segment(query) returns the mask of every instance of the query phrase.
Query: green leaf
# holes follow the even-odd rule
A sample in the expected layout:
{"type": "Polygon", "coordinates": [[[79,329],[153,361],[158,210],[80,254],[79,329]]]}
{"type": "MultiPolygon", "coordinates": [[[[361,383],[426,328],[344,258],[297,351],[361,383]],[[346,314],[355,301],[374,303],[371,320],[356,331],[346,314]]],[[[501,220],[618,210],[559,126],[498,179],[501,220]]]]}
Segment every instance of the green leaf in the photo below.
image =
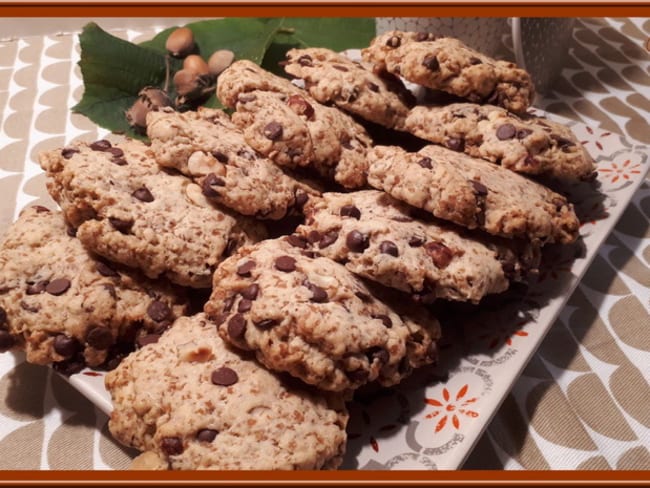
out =
{"type": "Polygon", "coordinates": [[[81,101],[71,109],[85,115],[98,125],[111,131],[136,136],[126,121],[124,113],[136,100],[138,92],[145,86],[162,86],[165,79],[165,56],[151,49],[139,46],[111,35],[104,31],[96,23],[88,23],[80,35],[81,57],[79,63],[84,83],[84,91],[81,101]]]}

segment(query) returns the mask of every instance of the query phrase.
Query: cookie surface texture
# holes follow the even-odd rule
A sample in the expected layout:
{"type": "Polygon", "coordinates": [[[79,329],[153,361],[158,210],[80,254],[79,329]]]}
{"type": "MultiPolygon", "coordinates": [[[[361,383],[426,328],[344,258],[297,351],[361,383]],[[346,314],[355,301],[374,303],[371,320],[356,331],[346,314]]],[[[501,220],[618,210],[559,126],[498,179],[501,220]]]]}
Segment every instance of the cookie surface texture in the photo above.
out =
{"type": "Polygon", "coordinates": [[[129,140],[115,145],[103,140],[92,143],[75,143],[65,148],[40,153],[40,162],[47,175],[47,186],[50,194],[62,208],[68,221],[77,228],[77,236],[88,248],[112,261],[140,269],[151,278],[163,276],[180,285],[209,288],[213,270],[226,254],[242,244],[256,241],[265,235],[261,225],[210,203],[204,197],[199,186],[183,175],[172,174],[159,167],[148,147],[139,141],[129,140]]]}
{"type": "Polygon", "coordinates": [[[215,324],[223,338],[241,349],[254,351],[261,362],[271,369],[286,372],[322,389],[337,391],[352,389],[375,380],[384,385],[395,384],[417,367],[434,362],[437,358],[436,342],[439,336],[439,323],[422,309],[412,306],[412,317],[397,311],[382,297],[381,301],[371,288],[342,265],[324,257],[314,257],[288,238],[284,237],[244,248],[223,263],[215,274],[215,287],[204,311],[215,324]]]}
{"type": "Polygon", "coordinates": [[[409,206],[392,198],[384,192],[369,190],[349,193],[325,193],[322,198],[311,198],[305,206],[306,223],[297,228],[295,238],[301,237],[306,247],[322,255],[343,263],[350,271],[389,287],[431,298],[478,302],[487,294],[499,293],[508,289],[510,280],[520,280],[528,271],[536,268],[539,260],[535,249],[506,240],[472,236],[461,228],[438,221],[417,219],[413,216],[409,206]],[[350,236],[362,236],[363,246],[349,246],[357,242],[350,236]]]}
{"type": "Polygon", "coordinates": [[[110,432],[121,442],[144,452],[136,467],[148,469],[202,470],[254,470],[335,469],[340,463],[345,448],[347,415],[342,399],[329,398],[289,383],[265,369],[252,359],[246,359],[231,350],[219,336],[213,324],[199,314],[177,320],[156,343],[148,344],[131,355],[106,376],[106,387],[111,395],[114,407],[109,423],[110,432]]]}
{"type": "Polygon", "coordinates": [[[506,237],[517,237],[541,244],[552,242],[571,243],[578,238],[579,222],[572,205],[565,197],[523,176],[491,163],[436,145],[429,145],[416,152],[408,152],[398,146],[375,146],[369,153],[369,182],[371,186],[384,191],[397,199],[424,210],[437,217],[471,229],[481,229],[491,234],[506,237]]]}
{"type": "Polygon", "coordinates": [[[27,362],[38,364],[56,363],[62,373],[76,372],[85,366],[102,366],[119,342],[134,342],[137,336],[162,330],[177,317],[185,313],[186,303],[182,292],[162,282],[154,282],[134,271],[113,265],[88,252],[78,239],[67,233],[70,229],[60,211],[50,211],[42,207],[27,207],[10,227],[0,242],[0,342],[3,351],[12,348],[25,350],[27,362]]]}
{"type": "Polygon", "coordinates": [[[436,38],[430,34],[396,31],[390,31],[377,36],[371,43],[369,47],[362,50],[363,59],[375,65],[375,69],[401,76],[411,82],[433,89],[443,91],[475,103],[489,103],[501,106],[514,113],[524,113],[533,102],[535,94],[534,85],[529,74],[511,62],[494,59],[468,47],[458,39],[446,37],[436,38]]]}

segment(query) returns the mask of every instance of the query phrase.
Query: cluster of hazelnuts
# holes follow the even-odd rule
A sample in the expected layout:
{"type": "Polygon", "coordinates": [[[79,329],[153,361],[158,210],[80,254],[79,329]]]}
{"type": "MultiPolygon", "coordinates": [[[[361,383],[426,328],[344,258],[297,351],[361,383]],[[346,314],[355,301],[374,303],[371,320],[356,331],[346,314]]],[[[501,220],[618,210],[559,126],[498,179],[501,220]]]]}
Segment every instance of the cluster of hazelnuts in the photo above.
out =
{"type": "Polygon", "coordinates": [[[185,107],[202,99],[208,94],[214,91],[216,78],[234,61],[234,52],[224,49],[213,52],[207,61],[196,52],[196,45],[193,32],[187,26],[173,30],[166,41],[167,55],[183,60],[182,68],[175,73],[172,80],[177,97],[173,101],[168,94],[169,74],[169,63],[167,63],[167,77],[164,88],[152,87],[145,87],[139,92],[138,97],[134,103],[125,113],[128,124],[136,130],[143,131],[146,127],[146,116],[148,112],[158,110],[164,107],[172,107],[176,108],[185,107]]]}

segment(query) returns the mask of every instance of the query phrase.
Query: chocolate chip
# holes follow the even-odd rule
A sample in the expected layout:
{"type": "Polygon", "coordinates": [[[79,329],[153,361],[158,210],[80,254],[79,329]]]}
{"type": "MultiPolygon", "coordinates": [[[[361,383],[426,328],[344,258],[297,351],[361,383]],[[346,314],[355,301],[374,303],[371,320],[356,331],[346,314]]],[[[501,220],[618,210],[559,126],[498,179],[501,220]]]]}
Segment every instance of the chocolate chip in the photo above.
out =
{"type": "Polygon", "coordinates": [[[86,367],[83,357],[78,354],[72,358],[63,361],[55,362],[52,365],[53,369],[59,373],[65,376],[69,376],[80,372],[86,367]]]}
{"type": "Polygon", "coordinates": [[[201,442],[205,442],[209,443],[213,442],[217,435],[218,435],[218,431],[213,429],[209,429],[205,428],[207,429],[202,429],[198,431],[196,436],[197,440],[201,442]]]}
{"type": "Polygon", "coordinates": [[[102,276],[109,277],[114,277],[119,276],[117,272],[110,266],[104,262],[102,261],[97,261],[96,264],[96,269],[102,276]]]}
{"type": "Polygon", "coordinates": [[[474,57],[474,56],[469,59],[469,64],[471,65],[475,65],[482,64],[483,62],[482,60],[477,57],[474,57]]]}
{"type": "Polygon", "coordinates": [[[511,123],[507,123],[499,126],[496,131],[496,135],[499,140],[507,140],[515,137],[517,133],[517,130],[514,125],[510,124],[511,123]]]}
{"type": "Polygon", "coordinates": [[[62,356],[66,357],[70,357],[74,355],[79,349],[79,342],[74,338],[68,336],[64,334],[58,334],[53,341],[53,348],[56,353],[62,356]]]}
{"type": "Polygon", "coordinates": [[[287,241],[294,247],[296,247],[302,249],[306,249],[308,245],[308,244],[307,240],[303,237],[297,234],[291,234],[287,237],[287,241]]]}
{"type": "Polygon", "coordinates": [[[63,148],[61,152],[62,157],[66,159],[70,159],[73,155],[78,153],[80,152],[78,149],[74,148],[63,148]]]}
{"type": "Polygon", "coordinates": [[[435,55],[431,54],[425,57],[422,62],[422,65],[428,69],[432,71],[438,71],[440,66],[438,60],[435,55]]]}
{"type": "Polygon", "coordinates": [[[400,37],[396,36],[391,36],[386,42],[387,47],[395,48],[399,47],[401,43],[401,41],[400,37]]]}
{"type": "Polygon", "coordinates": [[[106,151],[112,147],[111,143],[107,140],[102,139],[104,140],[99,140],[94,142],[90,144],[90,148],[93,150],[98,151],[106,151]]]}
{"type": "Polygon", "coordinates": [[[361,291],[357,291],[353,294],[363,302],[365,303],[369,303],[371,300],[371,296],[361,291]]]}
{"type": "Polygon", "coordinates": [[[322,288],[306,280],[303,284],[312,292],[312,296],[309,300],[316,303],[324,303],[328,302],[329,298],[327,292],[322,288]]]}
{"type": "Polygon", "coordinates": [[[382,241],[380,244],[379,249],[381,253],[390,255],[396,257],[399,255],[399,251],[397,246],[394,242],[386,240],[387,241],[382,241]]]}
{"type": "Polygon", "coordinates": [[[312,230],[307,234],[306,239],[308,243],[314,244],[318,242],[322,239],[322,235],[319,231],[315,230],[312,230]]]}
{"type": "Polygon", "coordinates": [[[339,236],[338,231],[330,231],[322,236],[318,246],[321,250],[333,244],[337,240],[339,236]]]}
{"type": "Polygon", "coordinates": [[[130,231],[134,223],[132,220],[125,220],[113,217],[109,217],[109,223],[118,231],[123,234],[128,234],[130,231]]]}
{"type": "Polygon", "coordinates": [[[573,146],[576,144],[574,142],[568,139],[555,134],[551,134],[551,138],[555,141],[559,147],[563,149],[569,147],[573,146]]]}
{"type": "Polygon", "coordinates": [[[44,206],[40,205],[33,205],[31,208],[35,210],[38,213],[43,213],[50,212],[50,209],[44,206]]]}
{"type": "Polygon", "coordinates": [[[382,365],[386,364],[389,360],[390,357],[388,352],[384,349],[380,347],[373,347],[366,352],[366,355],[370,364],[376,360],[382,365]]]}
{"type": "Polygon", "coordinates": [[[297,190],[295,196],[295,206],[298,208],[302,208],[307,202],[309,198],[309,195],[305,192],[301,190],[297,190]]]}
{"type": "Polygon", "coordinates": [[[5,352],[12,348],[15,344],[15,338],[11,335],[9,331],[0,328],[0,352],[5,352]]]}
{"type": "Polygon", "coordinates": [[[211,154],[218,161],[222,163],[227,163],[228,161],[228,156],[224,153],[218,150],[214,150],[211,154]]]}
{"type": "Polygon", "coordinates": [[[488,189],[485,185],[480,182],[476,180],[469,180],[471,184],[473,187],[475,194],[481,196],[486,196],[488,193],[488,189]]]}
{"type": "Polygon", "coordinates": [[[287,272],[291,272],[295,271],[296,267],[296,260],[292,257],[284,255],[279,257],[275,260],[275,268],[280,271],[287,272]]]}
{"type": "Polygon", "coordinates": [[[103,287],[109,294],[113,299],[117,299],[117,294],[114,286],[111,284],[105,283],[107,284],[103,284],[103,287]]]}
{"type": "Polygon", "coordinates": [[[253,300],[257,299],[259,291],[259,285],[255,283],[254,283],[245,288],[240,292],[241,296],[249,300],[253,300]]]}
{"type": "Polygon", "coordinates": [[[3,326],[7,324],[7,314],[4,308],[0,307],[0,326],[3,326]]]}
{"type": "Polygon", "coordinates": [[[409,222],[413,222],[413,218],[406,216],[402,215],[398,215],[391,218],[391,220],[398,222],[408,223],[409,222]]]}
{"type": "Polygon", "coordinates": [[[57,296],[61,295],[67,291],[70,288],[71,284],[70,280],[63,278],[59,278],[51,281],[46,285],[45,290],[49,294],[57,296]]]}
{"type": "Polygon", "coordinates": [[[363,252],[369,245],[369,240],[367,236],[357,230],[353,230],[347,234],[346,239],[346,244],[349,249],[353,252],[363,252]]]}
{"type": "Polygon", "coordinates": [[[66,225],[66,234],[70,237],[76,237],[77,231],[77,229],[73,227],[68,225],[67,227],[66,225]]]}
{"type": "Polygon", "coordinates": [[[237,313],[230,318],[227,325],[227,330],[229,337],[234,340],[238,340],[243,338],[245,334],[246,328],[246,320],[243,315],[237,313]]]}
{"type": "Polygon", "coordinates": [[[425,245],[426,252],[432,259],[435,265],[439,268],[446,268],[450,263],[453,258],[453,253],[448,247],[441,243],[437,242],[430,242],[425,245]]]}
{"type": "Polygon", "coordinates": [[[210,174],[206,175],[201,184],[202,193],[209,198],[214,198],[219,197],[219,193],[213,188],[216,186],[222,187],[226,184],[224,180],[213,173],[208,173],[210,174]]]}
{"type": "Polygon", "coordinates": [[[302,66],[312,66],[312,57],[306,54],[305,54],[301,56],[300,56],[297,61],[302,66]]]}
{"type": "Polygon", "coordinates": [[[224,304],[223,311],[225,312],[229,312],[232,308],[233,305],[236,298],[235,295],[230,295],[225,301],[224,299],[224,304]]]}
{"type": "Polygon", "coordinates": [[[123,158],[124,154],[123,150],[117,147],[110,147],[105,150],[105,151],[109,153],[113,156],[113,159],[118,159],[123,158]]]}
{"type": "Polygon", "coordinates": [[[429,33],[425,32],[417,32],[415,37],[415,41],[417,42],[421,42],[429,40],[429,33]]]}
{"type": "Polygon", "coordinates": [[[237,269],[236,274],[243,277],[249,276],[251,275],[251,271],[255,268],[256,264],[257,263],[253,260],[248,260],[240,265],[237,269]]]}
{"type": "Polygon", "coordinates": [[[254,323],[255,326],[263,330],[267,330],[271,328],[279,323],[276,319],[264,319],[262,320],[254,323]]]}
{"type": "Polygon", "coordinates": [[[161,336],[162,335],[158,334],[152,333],[153,334],[148,334],[138,337],[136,341],[138,347],[142,348],[143,347],[149,344],[157,343],[161,336]]]}
{"type": "Polygon", "coordinates": [[[332,65],[333,68],[338,70],[342,72],[347,72],[350,70],[346,67],[341,65],[333,64],[332,65]]]}
{"type": "Polygon", "coordinates": [[[37,283],[29,284],[26,289],[26,294],[29,295],[34,295],[42,293],[45,289],[47,285],[50,282],[47,280],[42,280],[38,282],[37,283]]]}
{"type": "Polygon", "coordinates": [[[283,128],[281,124],[275,121],[272,121],[265,126],[263,130],[263,134],[268,140],[275,141],[281,138],[283,134],[283,128]]]}
{"type": "Polygon", "coordinates": [[[147,203],[152,202],[154,201],[154,197],[150,191],[145,187],[141,187],[133,192],[132,195],[135,198],[143,202],[147,203]]]}
{"type": "Polygon", "coordinates": [[[418,161],[417,164],[426,169],[432,169],[432,159],[429,157],[424,157],[418,161]]]}
{"type": "Polygon", "coordinates": [[[149,305],[147,309],[147,315],[153,320],[157,322],[161,322],[169,318],[171,314],[171,310],[166,303],[156,300],[149,305]]]}
{"type": "Polygon", "coordinates": [[[366,84],[368,88],[369,89],[374,92],[378,92],[380,91],[380,87],[376,84],[368,80],[366,84]]]}
{"type": "Polygon", "coordinates": [[[164,437],[161,442],[161,450],[168,456],[180,455],[184,450],[182,439],[179,437],[164,437]]]}
{"type": "Polygon", "coordinates": [[[382,314],[378,314],[376,315],[372,315],[372,318],[377,319],[382,321],[383,325],[387,328],[391,328],[393,324],[392,325],[392,321],[388,315],[382,314]]]}
{"type": "Polygon", "coordinates": [[[457,152],[462,152],[464,149],[465,144],[463,139],[451,137],[446,142],[446,146],[450,149],[457,152]]]}
{"type": "Polygon", "coordinates": [[[92,347],[99,350],[105,350],[109,348],[113,343],[113,337],[111,332],[108,328],[101,326],[96,326],[88,331],[86,335],[86,342],[92,347]]]}
{"type": "Polygon", "coordinates": [[[250,161],[253,161],[257,159],[257,157],[256,153],[251,150],[242,148],[243,149],[241,149],[237,151],[237,155],[250,161]]]}
{"type": "Polygon", "coordinates": [[[240,313],[245,313],[251,310],[252,306],[252,301],[248,299],[244,298],[241,299],[238,305],[237,311],[240,313]]]}
{"type": "Polygon", "coordinates": [[[422,246],[425,242],[425,238],[418,236],[411,236],[408,242],[409,246],[414,247],[418,247],[422,246]]]}
{"type": "Polygon", "coordinates": [[[359,220],[361,216],[361,212],[360,211],[356,206],[352,205],[346,205],[340,208],[340,215],[343,216],[351,217],[356,219],[359,220]]]}
{"type": "Polygon", "coordinates": [[[227,367],[222,367],[212,372],[211,379],[213,384],[221,386],[229,386],[234,384],[238,382],[238,377],[237,373],[233,370],[227,367]]]}
{"type": "Polygon", "coordinates": [[[291,95],[286,102],[289,107],[292,111],[298,115],[303,115],[309,120],[313,118],[314,114],[314,109],[302,96],[298,95],[291,95]]]}
{"type": "Polygon", "coordinates": [[[516,135],[517,139],[523,139],[529,135],[532,134],[533,131],[528,129],[519,129],[516,135]]]}
{"type": "Polygon", "coordinates": [[[128,164],[125,158],[113,157],[111,160],[112,163],[117,165],[120,166],[124,166],[128,164]]]}

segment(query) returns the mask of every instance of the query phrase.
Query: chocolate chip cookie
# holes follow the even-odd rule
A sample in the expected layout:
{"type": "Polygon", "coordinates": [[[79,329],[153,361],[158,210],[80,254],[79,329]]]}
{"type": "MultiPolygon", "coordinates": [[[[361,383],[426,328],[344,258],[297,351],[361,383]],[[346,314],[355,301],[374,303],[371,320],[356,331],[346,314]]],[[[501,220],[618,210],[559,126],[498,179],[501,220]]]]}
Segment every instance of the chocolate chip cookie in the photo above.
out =
{"type": "Polygon", "coordinates": [[[212,204],[205,199],[199,186],[183,175],[169,173],[157,164],[149,147],[137,140],[127,140],[116,145],[101,139],[91,144],[76,142],[62,149],[46,151],[40,154],[40,164],[47,173],[47,186],[49,192],[62,208],[67,220],[77,229],[77,237],[92,251],[116,262],[140,269],[150,278],[165,277],[177,284],[199,288],[210,287],[212,273],[219,262],[237,247],[263,238],[265,233],[261,225],[212,204]]]}
{"type": "Polygon", "coordinates": [[[155,343],[148,344],[131,355],[106,376],[105,382],[114,406],[108,426],[111,433],[119,442],[145,452],[136,460],[138,468],[186,470],[265,470],[334,469],[339,466],[345,447],[348,416],[343,399],[316,392],[268,371],[251,358],[245,358],[232,351],[219,336],[213,324],[199,314],[178,319],[155,343]]]}
{"type": "Polygon", "coordinates": [[[568,126],[543,118],[526,115],[519,117],[498,106],[466,103],[454,103],[441,106],[416,106],[409,112],[404,125],[405,129],[418,137],[497,164],[517,172],[532,175],[546,175],[552,178],[563,180],[573,180],[588,179],[593,176],[595,169],[594,161],[568,126]]]}
{"type": "Polygon", "coordinates": [[[431,219],[416,218],[412,208],[381,191],[367,190],[347,193],[326,193],[320,198],[310,198],[305,206],[306,220],[290,238],[307,249],[345,264],[350,271],[384,285],[414,294],[415,298],[427,301],[440,298],[478,303],[487,294],[503,292],[509,287],[510,280],[521,280],[540,263],[538,248],[521,242],[503,239],[493,239],[471,234],[462,228],[431,219]]]}
{"type": "Polygon", "coordinates": [[[370,166],[368,180],[371,186],[385,191],[395,198],[428,212],[439,218],[450,221],[470,229],[482,229],[494,235],[527,239],[538,244],[554,242],[561,243],[571,243],[577,239],[580,224],[572,205],[565,197],[535,182],[502,167],[440,146],[429,145],[417,152],[408,152],[397,146],[375,146],[368,154],[370,166]]]}
{"type": "Polygon", "coordinates": [[[395,384],[417,367],[434,362],[437,358],[438,322],[423,309],[413,306],[408,312],[398,309],[394,299],[391,290],[373,288],[338,263],[302,249],[302,245],[288,236],[243,248],[222,263],[214,275],[215,286],[204,310],[217,327],[222,337],[240,349],[254,351],[258,359],[272,370],[284,371],[324,390],[342,391],[352,389],[376,380],[383,385],[395,384]]]}
{"type": "Polygon", "coordinates": [[[74,235],[59,211],[50,211],[44,207],[30,207],[23,210],[17,221],[12,224],[0,243],[0,350],[19,349],[25,351],[27,362],[44,365],[55,363],[58,370],[67,374],[79,371],[86,365],[95,366],[105,365],[118,346],[134,346],[138,338],[161,331],[186,311],[187,302],[182,291],[163,282],[155,282],[134,271],[105,261],[89,253],[74,235]]]}
{"type": "Polygon", "coordinates": [[[231,120],[242,129],[247,143],[260,153],[281,166],[289,168],[310,168],[319,175],[346,188],[359,188],[366,184],[367,163],[365,154],[372,141],[366,130],[349,115],[334,107],[328,107],[317,102],[306,92],[285,79],[264,70],[250,61],[241,60],[234,63],[220,75],[217,91],[219,98],[225,106],[236,109],[231,120]]]}
{"type": "Polygon", "coordinates": [[[291,49],[286,53],[287,60],[284,68],[286,72],[304,81],[306,89],[318,101],[325,104],[333,104],[346,111],[359,116],[364,119],[386,127],[400,129],[410,108],[415,102],[414,96],[405,88],[400,79],[386,72],[382,77],[345,56],[325,48],[307,48],[305,49],[291,49]]]}
{"type": "Polygon", "coordinates": [[[390,31],[377,36],[369,46],[361,51],[364,60],[374,65],[377,71],[385,71],[400,76],[411,82],[460,97],[474,103],[488,103],[501,106],[514,113],[524,113],[532,103],[535,95],[534,85],[529,74],[511,62],[494,59],[468,47],[458,39],[446,37],[436,38],[430,34],[396,31],[390,31]]]}
{"type": "Polygon", "coordinates": [[[269,159],[261,156],[246,143],[242,132],[231,121],[224,111],[199,107],[198,111],[151,111],[147,119],[147,131],[156,160],[161,166],[174,168],[193,179],[202,189],[204,195],[242,214],[267,219],[279,219],[297,207],[311,189],[287,175],[269,159]]]}

